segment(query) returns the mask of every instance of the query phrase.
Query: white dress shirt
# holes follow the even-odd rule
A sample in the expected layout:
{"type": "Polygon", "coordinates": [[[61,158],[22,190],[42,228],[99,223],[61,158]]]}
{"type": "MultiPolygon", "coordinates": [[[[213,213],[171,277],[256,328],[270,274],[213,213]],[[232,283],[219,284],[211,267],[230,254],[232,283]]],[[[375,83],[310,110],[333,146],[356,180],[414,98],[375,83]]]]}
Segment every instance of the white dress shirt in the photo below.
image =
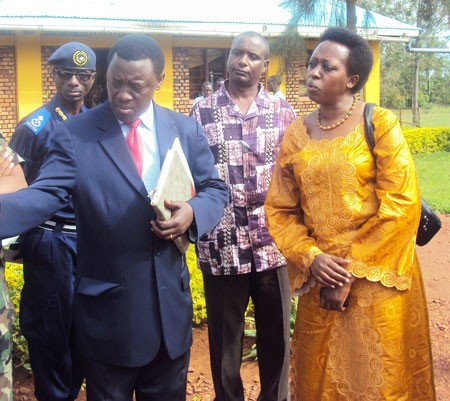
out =
{"type": "MultiPolygon", "coordinates": [[[[154,113],[153,102],[151,102],[147,110],[139,116],[142,122],[138,125],[137,130],[142,142],[143,154],[142,178],[146,188],[149,193],[155,188],[160,171],[160,163],[159,148],[154,123],[154,113]]],[[[118,120],[120,126],[125,138],[126,138],[130,130],[130,126],[120,120],[118,120]]]]}

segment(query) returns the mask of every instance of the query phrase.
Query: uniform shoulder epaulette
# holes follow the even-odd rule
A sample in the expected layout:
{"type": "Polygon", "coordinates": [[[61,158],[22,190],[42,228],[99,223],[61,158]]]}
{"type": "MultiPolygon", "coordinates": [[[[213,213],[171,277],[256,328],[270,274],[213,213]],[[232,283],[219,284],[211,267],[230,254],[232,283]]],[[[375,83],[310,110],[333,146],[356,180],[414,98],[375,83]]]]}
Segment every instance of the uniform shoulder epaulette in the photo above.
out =
{"type": "Polygon", "coordinates": [[[62,119],[63,120],[67,120],[67,116],[64,113],[60,107],[56,107],[55,110],[56,114],[57,112],[58,114],[62,119]]]}
{"type": "Polygon", "coordinates": [[[49,111],[45,108],[41,108],[31,114],[27,117],[25,122],[24,125],[31,129],[34,133],[34,134],[38,134],[40,131],[51,117],[51,115],[49,111]]]}

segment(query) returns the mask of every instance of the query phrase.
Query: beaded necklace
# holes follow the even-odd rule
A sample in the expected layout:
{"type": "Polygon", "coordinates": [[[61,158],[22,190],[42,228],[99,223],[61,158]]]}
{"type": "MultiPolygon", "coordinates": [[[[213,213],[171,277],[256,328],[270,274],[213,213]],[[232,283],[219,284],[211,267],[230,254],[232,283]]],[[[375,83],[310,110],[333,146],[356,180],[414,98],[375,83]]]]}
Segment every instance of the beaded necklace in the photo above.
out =
{"type": "Polygon", "coordinates": [[[353,96],[353,101],[352,105],[350,109],[344,117],[338,122],[334,124],[327,126],[325,126],[321,125],[320,120],[320,106],[317,113],[317,124],[320,129],[325,130],[331,130],[343,124],[350,116],[353,112],[356,107],[357,101],[357,100],[356,96],[353,96]]]}

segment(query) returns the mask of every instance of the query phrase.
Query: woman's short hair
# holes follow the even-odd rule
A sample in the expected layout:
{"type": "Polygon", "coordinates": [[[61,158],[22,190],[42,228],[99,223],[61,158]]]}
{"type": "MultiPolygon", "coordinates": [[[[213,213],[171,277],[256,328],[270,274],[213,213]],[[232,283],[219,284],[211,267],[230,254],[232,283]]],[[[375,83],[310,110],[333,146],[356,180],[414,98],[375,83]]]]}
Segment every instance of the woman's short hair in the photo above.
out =
{"type": "Polygon", "coordinates": [[[359,75],[359,80],[356,85],[352,88],[352,94],[360,91],[367,81],[373,65],[373,54],[367,41],[356,33],[346,28],[335,27],[333,28],[329,28],[323,32],[319,39],[319,43],[326,41],[333,41],[341,44],[345,46],[349,49],[349,54],[347,62],[347,71],[349,75],[359,75]]]}
{"type": "Polygon", "coordinates": [[[108,53],[107,62],[108,67],[115,53],[121,58],[128,61],[134,61],[148,59],[152,61],[154,71],[157,76],[161,75],[164,69],[164,56],[160,45],[152,38],[143,34],[130,34],[123,37],[115,43],[108,53]]]}

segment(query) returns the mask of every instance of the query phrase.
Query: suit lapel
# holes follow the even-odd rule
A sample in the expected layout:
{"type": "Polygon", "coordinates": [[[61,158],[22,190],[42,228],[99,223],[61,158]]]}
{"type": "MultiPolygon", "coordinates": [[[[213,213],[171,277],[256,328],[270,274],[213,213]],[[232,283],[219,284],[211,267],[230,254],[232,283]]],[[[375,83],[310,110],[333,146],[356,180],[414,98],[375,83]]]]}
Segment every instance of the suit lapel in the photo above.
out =
{"type": "Polygon", "coordinates": [[[146,201],[149,201],[148,195],[144,184],[137,170],[120,127],[108,101],[102,105],[102,113],[99,118],[97,127],[101,131],[98,140],[100,145],[110,157],[113,162],[129,182],[141,195],[146,201]]]}
{"type": "Polygon", "coordinates": [[[173,120],[169,116],[167,112],[163,107],[159,106],[153,102],[154,106],[154,112],[156,135],[157,137],[160,156],[160,162],[162,166],[165,156],[173,141],[177,135],[177,130],[175,129],[173,120]]]}

